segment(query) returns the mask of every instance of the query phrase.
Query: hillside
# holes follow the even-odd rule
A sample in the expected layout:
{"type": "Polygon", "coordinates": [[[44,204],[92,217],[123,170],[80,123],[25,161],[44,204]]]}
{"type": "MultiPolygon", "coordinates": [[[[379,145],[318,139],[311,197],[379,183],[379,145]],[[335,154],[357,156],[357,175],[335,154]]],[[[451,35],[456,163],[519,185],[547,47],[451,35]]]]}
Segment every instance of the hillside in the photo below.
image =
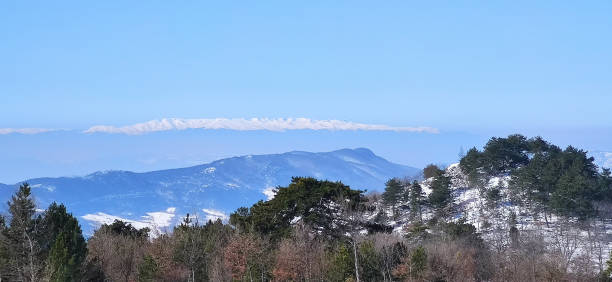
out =
{"type": "MultiPolygon", "coordinates": [[[[280,154],[243,156],[224,159],[192,167],[140,173],[125,171],[112,171],[98,172],[82,177],[38,178],[25,180],[33,187],[33,192],[39,208],[44,209],[53,201],[64,203],[81,221],[86,233],[90,233],[95,226],[121,218],[139,227],[153,225],[158,228],[163,229],[172,225],[185,213],[200,214],[203,219],[214,218],[223,218],[240,206],[249,206],[258,201],[272,196],[274,187],[288,184],[293,176],[308,176],[335,181],[341,181],[356,189],[375,191],[382,191],[385,181],[392,177],[415,176],[419,169],[392,163],[376,155],[368,149],[358,149],[344,149],[331,152],[315,153],[297,151],[280,154]]],[[[0,201],[6,202],[18,185],[0,185],[0,201]]]]}

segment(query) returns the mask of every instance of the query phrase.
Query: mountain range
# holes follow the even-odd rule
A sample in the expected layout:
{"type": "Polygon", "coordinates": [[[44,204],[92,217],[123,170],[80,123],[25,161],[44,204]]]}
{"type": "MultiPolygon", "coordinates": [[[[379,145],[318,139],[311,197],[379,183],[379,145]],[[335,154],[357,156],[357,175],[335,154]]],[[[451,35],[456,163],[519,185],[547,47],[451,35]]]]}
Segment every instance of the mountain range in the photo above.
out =
{"type": "MultiPolygon", "coordinates": [[[[416,177],[421,170],[415,168],[390,162],[376,155],[368,149],[358,148],[319,153],[296,151],[281,154],[251,155],[223,159],[209,163],[190,167],[139,173],[127,171],[102,171],[79,177],[39,178],[24,180],[31,185],[38,207],[43,210],[52,202],[64,203],[73,214],[78,217],[86,234],[90,234],[99,224],[110,223],[116,219],[128,221],[138,228],[148,227],[161,232],[173,226],[187,213],[196,214],[202,220],[221,218],[226,219],[229,213],[242,206],[249,206],[258,201],[274,197],[274,187],[288,185],[294,176],[311,176],[316,178],[342,182],[356,189],[371,191],[382,191],[387,180],[393,177],[416,177]]],[[[13,185],[0,184],[0,199],[6,203],[21,182],[13,185]]],[[[0,210],[7,210],[5,206],[0,210]]]]}

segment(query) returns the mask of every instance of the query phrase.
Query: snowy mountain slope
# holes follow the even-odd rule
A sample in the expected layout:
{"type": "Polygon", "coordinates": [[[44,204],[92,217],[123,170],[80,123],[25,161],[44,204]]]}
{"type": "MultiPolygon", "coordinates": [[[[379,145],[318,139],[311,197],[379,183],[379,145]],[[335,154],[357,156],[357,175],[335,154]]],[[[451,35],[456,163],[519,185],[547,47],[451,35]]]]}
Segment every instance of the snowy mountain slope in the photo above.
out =
{"type": "MultiPolygon", "coordinates": [[[[602,216],[593,219],[588,222],[580,222],[574,218],[568,218],[551,214],[538,213],[526,207],[513,204],[510,200],[509,187],[510,175],[491,176],[483,188],[471,187],[467,178],[462,172],[458,164],[454,164],[445,169],[445,175],[451,178],[451,187],[454,198],[454,209],[451,218],[455,221],[465,219],[467,223],[474,225],[483,238],[496,248],[506,248],[511,244],[509,235],[511,214],[516,214],[516,226],[521,236],[531,238],[538,238],[546,243],[552,249],[568,260],[577,260],[581,256],[587,257],[591,262],[590,267],[598,268],[604,264],[612,248],[612,219],[602,216]],[[485,195],[486,191],[493,188],[500,189],[500,200],[493,204],[485,195]]],[[[410,209],[396,209],[396,220],[387,221],[396,233],[405,234],[410,226],[415,223],[410,217],[410,209]]],[[[377,202],[375,211],[365,215],[367,219],[372,219],[381,211],[387,214],[390,219],[393,215],[392,209],[384,206],[381,202],[377,202]]],[[[431,193],[430,184],[433,179],[429,178],[420,182],[425,194],[431,193]]],[[[423,210],[423,222],[427,221],[433,217],[433,212],[426,206],[423,210]]],[[[407,202],[400,202],[399,206],[408,206],[407,202]]]]}
{"type": "MultiPolygon", "coordinates": [[[[72,213],[79,217],[86,233],[91,232],[95,226],[121,218],[130,221],[137,226],[152,226],[162,230],[166,227],[170,227],[187,213],[199,214],[202,219],[226,218],[229,213],[241,206],[249,206],[260,200],[273,196],[273,188],[279,185],[288,185],[292,176],[308,176],[335,181],[339,180],[355,189],[381,191],[389,178],[416,175],[420,170],[411,167],[395,164],[377,156],[368,149],[359,148],[320,153],[301,152],[297,151],[281,154],[243,156],[219,160],[211,163],[191,167],[140,173],[125,171],[110,171],[98,172],[81,177],[40,178],[26,180],[31,185],[39,208],[45,208],[53,201],[64,203],[72,213]]],[[[0,185],[0,201],[5,203],[18,185],[0,185]]],[[[4,205],[0,210],[6,210],[4,205]]]]}

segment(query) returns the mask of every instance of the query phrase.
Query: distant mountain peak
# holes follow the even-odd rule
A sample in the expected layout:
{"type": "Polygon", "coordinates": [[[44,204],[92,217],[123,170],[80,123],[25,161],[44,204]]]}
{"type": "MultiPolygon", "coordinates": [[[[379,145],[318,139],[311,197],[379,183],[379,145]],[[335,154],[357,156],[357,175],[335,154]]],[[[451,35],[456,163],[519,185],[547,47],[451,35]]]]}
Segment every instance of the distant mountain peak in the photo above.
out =
{"type": "MultiPolygon", "coordinates": [[[[376,155],[368,148],[357,148],[318,153],[295,151],[279,154],[248,155],[223,159],[208,163],[189,167],[137,173],[119,170],[104,170],[80,177],[38,178],[27,180],[30,184],[49,189],[33,189],[39,208],[45,208],[53,201],[65,203],[72,213],[81,218],[84,230],[90,231],[98,225],[112,219],[122,218],[134,223],[143,225],[167,221],[152,220],[153,216],[163,215],[165,219],[171,216],[166,210],[170,207],[178,220],[183,213],[198,214],[203,218],[211,215],[201,211],[216,211],[217,216],[227,215],[242,206],[249,206],[260,200],[265,200],[271,197],[271,188],[288,185],[293,176],[313,177],[333,181],[340,181],[356,189],[372,191],[382,191],[384,184],[389,178],[416,175],[419,170],[412,167],[392,163],[376,155]]],[[[18,185],[0,187],[0,201],[8,201],[18,185]]],[[[157,229],[165,226],[150,226],[157,229]]]]}

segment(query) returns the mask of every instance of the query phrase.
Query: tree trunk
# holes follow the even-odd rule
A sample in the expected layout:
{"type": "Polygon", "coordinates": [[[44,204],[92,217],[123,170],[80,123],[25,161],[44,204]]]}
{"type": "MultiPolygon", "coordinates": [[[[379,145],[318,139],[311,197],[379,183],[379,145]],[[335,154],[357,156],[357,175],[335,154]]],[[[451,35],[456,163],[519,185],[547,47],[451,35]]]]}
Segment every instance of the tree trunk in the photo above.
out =
{"type": "Polygon", "coordinates": [[[33,244],[31,239],[30,236],[29,237],[25,231],[24,230],[24,234],[28,241],[30,250],[29,254],[30,272],[30,281],[34,282],[35,280],[35,275],[33,257],[33,252],[34,252],[33,248],[33,244]]]}
{"type": "Polygon", "coordinates": [[[358,262],[357,250],[356,243],[355,239],[353,237],[353,242],[354,258],[355,266],[356,282],[360,282],[358,266],[359,265],[358,262]]]}

